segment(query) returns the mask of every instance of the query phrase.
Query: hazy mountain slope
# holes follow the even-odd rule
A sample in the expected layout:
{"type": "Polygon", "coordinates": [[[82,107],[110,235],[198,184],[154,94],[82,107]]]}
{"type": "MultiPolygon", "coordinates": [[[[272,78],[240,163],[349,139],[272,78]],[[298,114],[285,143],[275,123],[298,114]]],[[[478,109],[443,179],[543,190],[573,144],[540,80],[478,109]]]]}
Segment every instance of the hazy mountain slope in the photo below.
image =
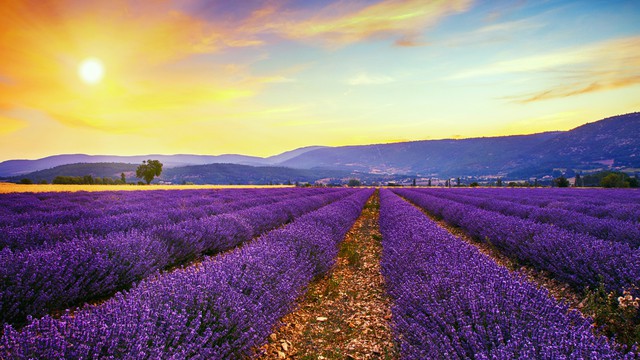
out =
{"type": "MultiPolygon", "coordinates": [[[[314,146],[297,149],[267,158],[238,155],[222,155],[218,156],[196,155],[93,156],[85,155],[59,155],[37,160],[13,160],[0,163],[0,177],[14,176],[63,164],[78,163],[113,162],[139,164],[146,159],[159,159],[167,171],[173,167],[219,163],[230,163],[257,166],[271,165],[297,169],[338,170],[347,175],[354,171],[378,174],[402,174],[440,177],[497,175],[522,178],[526,177],[550,175],[556,168],[564,168],[570,176],[573,171],[616,168],[640,168],[640,113],[632,113],[605,119],[584,125],[569,131],[526,135],[450,140],[432,140],[387,144],[334,147],[320,147],[314,146]]],[[[252,181],[263,180],[267,170],[262,170],[259,177],[247,176],[252,181]]],[[[288,180],[289,175],[280,178],[281,173],[273,173],[278,179],[273,181],[288,180]]],[[[210,175],[202,175],[202,179],[223,179],[210,175]]],[[[232,179],[241,179],[230,174],[232,179]]],[[[199,169],[207,172],[207,168],[199,169]]]]}
{"type": "Polygon", "coordinates": [[[312,183],[318,180],[326,178],[333,178],[338,179],[349,177],[350,173],[346,171],[324,170],[320,171],[270,166],[257,167],[244,165],[232,164],[210,164],[206,165],[201,165],[171,168],[164,171],[160,177],[161,180],[174,183],[191,182],[198,184],[261,184],[295,182],[308,182],[312,183]]]}
{"type": "Polygon", "coordinates": [[[573,170],[604,169],[611,167],[632,168],[640,168],[640,113],[632,113],[605,119],[584,125],[569,131],[544,133],[529,135],[453,140],[434,140],[387,144],[326,148],[310,151],[279,164],[295,168],[354,169],[366,172],[401,173],[415,173],[429,176],[504,175],[521,177],[550,175],[554,168],[564,168],[572,175],[573,170]]]}
{"type": "Polygon", "coordinates": [[[289,151],[276,155],[266,158],[264,162],[266,164],[278,164],[308,152],[311,151],[323,148],[327,148],[324,146],[308,146],[289,151]]]}
{"type": "Polygon", "coordinates": [[[57,176],[81,176],[90,175],[94,177],[104,177],[120,179],[121,173],[125,173],[129,182],[138,180],[136,178],[132,178],[138,165],[134,164],[120,163],[79,163],[75,164],[67,164],[54,167],[50,169],[41,170],[26,174],[23,174],[9,179],[13,181],[17,181],[23,178],[28,178],[35,182],[46,180],[50,182],[57,176]]]}
{"type": "Polygon", "coordinates": [[[637,167],[640,162],[640,113],[629,114],[612,117],[599,121],[586,124],[567,132],[562,133],[546,142],[535,155],[538,165],[563,164],[569,166],[583,165],[587,167],[600,164],[604,161],[613,160],[613,166],[620,166],[637,167]]]}
{"type": "Polygon", "coordinates": [[[543,143],[559,133],[543,133],[532,135],[466,139],[458,140],[434,140],[387,144],[328,148],[311,151],[284,162],[280,165],[301,168],[354,169],[367,172],[435,174],[464,174],[473,175],[498,172],[518,165],[520,161],[520,154],[533,151],[543,143]]]}
{"type": "Polygon", "coordinates": [[[64,155],[57,155],[35,160],[11,160],[0,163],[0,177],[8,177],[51,168],[61,165],[80,163],[118,163],[141,164],[143,160],[152,159],[160,160],[163,164],[165,168],[190,165],[198,165],[216,163],[260,164],[263,164],[264,158],[249,156],[228,154],[215,156],[207,155],[190,155],[186,154],[170,155],[161,155],[155,154],[135,156],[86,155],[84,154],[66,154],[64,155]]]}

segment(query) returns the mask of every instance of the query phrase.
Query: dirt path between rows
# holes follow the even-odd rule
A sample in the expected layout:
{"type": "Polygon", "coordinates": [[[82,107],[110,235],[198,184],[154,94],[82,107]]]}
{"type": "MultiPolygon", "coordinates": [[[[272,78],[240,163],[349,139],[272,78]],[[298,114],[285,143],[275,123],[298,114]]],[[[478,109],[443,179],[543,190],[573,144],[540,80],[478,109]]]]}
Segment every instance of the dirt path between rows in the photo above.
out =
{"type": "Polygon", "coordinates": [[[379,196],[377,190],[366,204],[361,215],[347,234],[342,244],[335,268],[326,276],[310,285],[306,294],[300,301],[298,309],[284,317],[280,328],[269,337],[268,343],[260,349],[265,354],[259,359],[396,359],[397,355],[390,326],[391,315],[390,306],[391,302],[385,291],[384,279],[380,272],[381,237],[378,224],[379,204],[379,196]]]}

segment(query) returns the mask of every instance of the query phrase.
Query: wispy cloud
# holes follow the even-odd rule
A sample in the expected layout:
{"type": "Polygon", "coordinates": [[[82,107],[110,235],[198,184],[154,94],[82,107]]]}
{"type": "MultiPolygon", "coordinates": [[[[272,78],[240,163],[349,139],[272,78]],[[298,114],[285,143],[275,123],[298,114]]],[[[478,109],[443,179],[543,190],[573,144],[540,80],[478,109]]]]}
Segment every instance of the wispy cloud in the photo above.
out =
{"type": "Polygon", "coordinates": [[[545,23],[541,20],[536,18],[527,18],[523,19],[492,23],[470,31],[453,35],[448,39],[443,41],[443,44],[452,47],[460,47],[510,42],[528,35],[532,32],[544,27],[545,23]]]}
{"type": "Polygon", "coordinates": [[[513,76],[519,74],[546,80],[549,86],[527,94],[511,95],[505,98],[520,103],[526,103],[556,98],[566,97],[598,91],[623,87],[640,83],[640,37],[636,36],[605,41],[558,51],[554,51],[544,54],[496,62],[487,66],[466,70],[451,76],[449,80],[463,80],[473,78],[485,78],[497,76],[513,76]]]}
{"type": "Polygon", "coordinates": [[[390,83],[395,81],[395,78],[385,75],[376,75],[365,73],[361,73],[349,78],[346,82],[350,85],[377,85],[390,83]]]}
{"type": "Polygon", "coordinates": [[[423,0],[385,0],[374,4],[364,6],[360,3],[342,1],[331,4],[320,10],[317,14],[305,19],[305,13],[294,14],[293,19],[283,22],[272,24],[273,30],[288,38],[297,39],[315,39],[329,46],[341,46],[365,40],[385,38],[395,38],[398,45],[418,44],[415,38],[421,34],[425,29],[435,24],[445,16],[467,10],[471,4],[471,0],[433,1],[427,2],[423,0]]]}
{"type": "Polygon", "coordinates": [[[394,45],[398,47],[416,47],[425,46],[429,43],[425,41],[415,37],[405,37],[397,39],[394,43],[394,45]]]}
{"type": "Polygon", "coordinates": [[[273,76],[275,77],[271,77],[264,79],[265,82],[270,83],[294,83],[298,81],[298,80],[293,78],[282,76],[273,76]]]}
{"type": "Polygon", "coordinates": [[[17,119],[13,117],[0,114],[0,135],[5,135],[16,131],[27,126],[27,122],[22,120],[17,119]]]}

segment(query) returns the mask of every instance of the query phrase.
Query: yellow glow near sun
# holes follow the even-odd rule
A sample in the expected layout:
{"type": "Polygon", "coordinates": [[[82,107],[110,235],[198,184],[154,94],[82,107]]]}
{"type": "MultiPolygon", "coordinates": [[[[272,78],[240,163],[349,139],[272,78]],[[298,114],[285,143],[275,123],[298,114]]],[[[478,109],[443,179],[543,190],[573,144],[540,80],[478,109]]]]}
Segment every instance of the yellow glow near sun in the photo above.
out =
{"type": "Polygon", "coordinates": [[[104,67],[102,63],[99,59],[93,58],[88,58],[81,62],[78,68],[78,74],[83,81],[89,85],[93,85],[99,83],[102,79],[104,75],[104,67]]]}

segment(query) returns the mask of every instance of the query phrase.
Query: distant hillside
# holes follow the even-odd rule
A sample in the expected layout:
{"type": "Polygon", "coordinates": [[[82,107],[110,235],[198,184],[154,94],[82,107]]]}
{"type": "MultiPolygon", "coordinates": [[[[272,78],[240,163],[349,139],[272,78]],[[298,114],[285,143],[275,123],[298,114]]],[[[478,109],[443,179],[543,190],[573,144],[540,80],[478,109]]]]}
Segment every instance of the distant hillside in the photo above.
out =
{"type": "Polygon", "coordinates": [[[279,164],[283,163],[283,162],[301,155],[310,151],[317,150],[317,149],[328,148],[325,146],[310,146],[306,147],[300,148],[282,153],[278,155],[272,156],[264,159],[266,164],[279,164]]]}
{"type": "Polygon", "coordinates": [[[11,177],[56,167],[62,165],[81,163],[117,163],[140,164],[143,160],[152,159],[158,160],[162,162],[165,168],[193,165],[201,165],[217,163],[230,163],[256,166],[277,164],[283,161],[300,155],[306,152],[322,148],[322,146],[310,146],[289,151],[266,158],[233,154],[215,155],[191,155],[187,154],[169,155],[162,155],[154,154],[134,156],[120,156],[73,154],[57,155],[35,160],[11,160],[0,162],[0,177],[11,177]]]}
{"type": "Polygon", "coordinates": [[[11,160],[0,163],[0,177],[11,177],[70,163],[86,163],[109,162],[139,164],[146,159],[158,159],[164,164],[166,181],[172,181],[170,168],[183,168],[174,174],[193,179],[188,181],[203,183],[259,183],[278,182],[296,178],[302,181],[313,178],[338,177],[357,172],[370,178],[400,175],[421,177],[496,176],[511,178],[543,177],[561,172],[571,177],[575,172],[586,172],[598,170],[626,170],[640,168],[640,113],[632,113],[605,119],[584,125],[569,131],[510,136],[463,139],[429,140],[386,144],[334,147],[311,146],[297,149],[266,158],[237,155],[165,155],[117,156],[60,155],[37,160],[11,160]],[[252,169],[247,177],[233,172],[242,168],[223,167],[206,167],[187,169],[183,167],[208,164],[227,164],[250,165],[261,170],[252,169]],[[279,170],[267,170],[264,166],[276,166],[279,170]],[[227,168],[224,176],[214,173],[227,168]],[[294,173],[292,169],[310,171],[294,173]]]}
{"type": "Polygon", "coordinates": [[[315,150],[286,161],[282,165],[295,168],[346,169],[358,170],[363,172],[404,174],[415,173],[422,175],[441,175],[446,174],[475,175],[504,172],[509,168],[517,166],[518,154],[534,151],[541,144],[557,135],[559,133],[544,133],[532,135],[454,140],[432,140],[387,144],[330,148],[315,150]]]}
{"type": "MultiPolygon", "coordinates": [[[[357,173],[339,170],[321,170],[293,169],[284,167],[266,166],[257,167],[245,165],[231,164],[208,164],[164,169],[161,175],[154,182],[162,181],[177,184],[189,182],[196,184],[241,184],[256,185],[273,183],[277,184],[290,182],[313,183],[320,182],[337,184],[346,183],[348,179],[355,178],[368,182],[384,182],[396,179],[395,177],[357,173]]],[[[50,183],[56,176],[69,176],[82,177],[89,174],[94,177],[119,179],[121,173],[125,173],[128,182],[136,182],[140,180],[135,177],[136,164],[116,163],[80,163],[57,166],[51,169],[42,170],[31,173],[9,178],[10,181],[17,182],[24,178],[29,179],[36,183],[45,180],[50,183]]]]}
{"type": "Polygon", "coordinates": [[[33,172],[40,170],[49,169],[61,165],[80,163],[117,163],[140,164],[144,160],[151,159],[160,160],[163,164],[165,168],[190,165],[197,165],[215,163],[261,164],[264,160],[264,158],[240,155],[220,155],[216,156],[204,155],[159,155],[155,154],[136,156],[120,156],[98,155],[70,154],[68,155],[57,155],[35,160],[13,160],[5,161],[0,163],[0,177],[10,177],[33,172]]]}
{"type": "Polygon", "coordinates": [[[296,182],[306,182],[313,183],[321,179],[325,179],[329,178],[338,180],[352,176],[349,171],[333,170],[326,170],[320,171],[300,169],[294,169],[282,167],[256,167],[244,165],[230,164],[211,164],[207,165],[202,165],[171,168],[164,171],[160,177],[160,180],[176,183],[189,182],[197,184],[260,184],[296,182]]]}
{"type": "Polygon", "coordinates": [[[521,156],[522,167],[512,169],[512,173],[549,173],[555,168],[563,168],[579,170],[630,168],[640,168],[640,113],[632,113],[613,117],[580,126],[570,131],[561,133],[546,142],[532,153],[521,156]]]}
{"type": "Polygon", "coordinates": [[[386,144],[326,148],[310,151],[280,164],[289,167],[307,169],[315,168],[341,170],[357,170],[365,172],[378,173],[409,174],[414,173],[424,176],[476,176],[497,175],[515,177],[542,176],[551,174],[555,168],[565,168],[570,176],[576,170],[640,168],[640,113],[630,113],[587,124],[566,132],[552,132],[528,135],[450,140],[433,140],[386,144]]]}
{"type": "Polygon", "coordinates": [[[128,181],[137,181],[138,179],[134,177],[137,164],[115,163],[77,163],[57,166],[52,168],[38,171],[9,178],[12,181],[18,181],[23,178],[28,178],[35,182],[43,180],[50,182],[57,176],[81,176],[90,175],[94,177],[120,179],[121,173],[125,173],[127,177],[128,181]]]}

